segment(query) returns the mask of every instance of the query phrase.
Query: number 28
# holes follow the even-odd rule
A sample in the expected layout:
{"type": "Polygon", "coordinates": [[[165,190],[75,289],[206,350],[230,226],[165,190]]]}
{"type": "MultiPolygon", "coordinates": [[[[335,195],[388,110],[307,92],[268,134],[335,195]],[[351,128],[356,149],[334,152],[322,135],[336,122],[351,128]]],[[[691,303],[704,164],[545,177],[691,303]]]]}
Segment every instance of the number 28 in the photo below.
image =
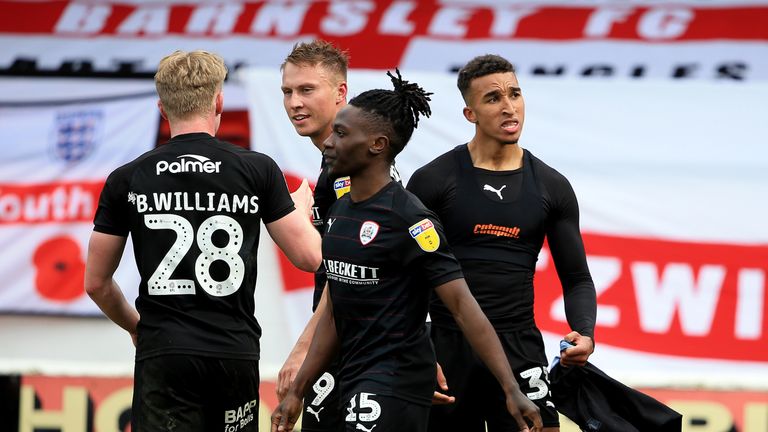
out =
{"type": "Polygon", "coordinates": [[[148,281],[148,290],[150,295],[174,295],[195,294],[195,282],[189,279],[171,279],[170,277],[180,262],[188,252],[195,238],[201,253],[196,258],[194,270],[196,280],[207,293],[213,296],[220,297],[233,294],[239,289],[244,278],[244,262],[238,254],[243,242],[243,229],[236,220],[226,215],[215,215],[208,218],[201,224],[195,237],[193,225],[184,217],[172,214],[144,215],[145,225],[150,229],[158,230],[163,229],[173,230],[176,234],[176,239],[148,281]],[[220,259],[229,266],[229,276],[224,281],[216,281],[210,274],[211,263],[220,259]],[[227,244],[222,247],[215,246],[212,240],[213,233],[218,230],[224,230],[229,236],[227,244]]]}

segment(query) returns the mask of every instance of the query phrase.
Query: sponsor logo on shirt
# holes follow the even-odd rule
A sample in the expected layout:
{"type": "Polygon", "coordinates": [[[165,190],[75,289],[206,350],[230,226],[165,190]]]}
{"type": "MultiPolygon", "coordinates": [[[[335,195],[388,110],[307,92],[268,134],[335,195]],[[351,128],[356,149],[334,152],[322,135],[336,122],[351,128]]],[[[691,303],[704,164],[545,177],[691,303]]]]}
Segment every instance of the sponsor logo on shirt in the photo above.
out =
{"type": "Polygon", "coordinates": [[[258,400],[253,400],[248,402],[247,402],[242,406],[237,407],[237,409],[225,410],[224,414],[225,422],[228,426],[225,427],[225,431],[236,431],[243,428],[255,419],[255,413],[258,413],[258,400]]]}
{"type": "Polygon", "coordinates": [[[434,252],[440,247],[440,238],[431,220],[425,218],[421,221],[413,225],[409,228],[409,232],[412,238],[416,240],[421,249],[427,252],[434,252]]]}
{"type": "Polygon", "coordinates": [[[501,237],[508,237],[518,239],[521,231],[519,227],[510,227],[492,224],[476,224],[473,230],[473,234],[478,235],[491,235],[501,237]]]}
{"type": "Polygon", "coordinates": [[[337,179],[334,181],[333,188],[335,192],[337,200],[343,196],[350,191],[351,181],[349,176],[345,176],[337,179]]]}
{"type": "Polygon", "coordinates": [[[306,408],[306,412],[311,414],[315,417],[317,422],[319,423],[320,421],[320,412],[326,407],[320,407],[316,412],[311,406],[307,406],[306,408]]]}
{"type": "Polygon", "coordinates": [[[364,246],[370,243],[376,236],[379,230],[379,226],[376,222],[370,221],[365,221],[362,225],[359,233],[359,237],[360,241],[364,246]]]}
{"type": "Polygon", "coordinates": [[[168,172],[173,174],[180,173],[194,172],[197,173],[219,173],[220,171],[221,162],[217,161],[215,162],[206,157],[192,154],[185,154],[177,157],[178,161],[158,161],[156,165],[156,175],[168,172]]]}
{"type": "Polygon", "coordinates": [[[494,193],[498,196],[499,200],[503,200],[503,198],[502,193],[503,189],[507,187],[507,185],[503,185],[499,188],[498,189],[493,187],[493,186],[486,184],[485,183],[483,190],[485,191],[489,191],[494,193]]]}
{"type": "Polygon", "coordinates": [[[339,282],[355,285],[376,285],[379,281],[378,275],[379,271],[379,267],[372,267],[354,264],[346,262],[328,259],[323,259],[325,266],[328,279],[339,282]]]}

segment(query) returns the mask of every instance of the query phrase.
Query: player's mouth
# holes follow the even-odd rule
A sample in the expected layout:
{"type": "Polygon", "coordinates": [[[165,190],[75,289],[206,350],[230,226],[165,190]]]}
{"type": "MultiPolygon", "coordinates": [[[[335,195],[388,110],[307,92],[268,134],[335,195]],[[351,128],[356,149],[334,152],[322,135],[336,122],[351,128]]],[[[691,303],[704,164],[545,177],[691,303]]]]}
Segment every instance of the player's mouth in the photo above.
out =
{"type": "Polygon", "coordinates": [[[301,123],[308,119],[310,116],[306,114],[298,114],[291,117],[293,122],[299,124],[297,123],[301,123]]]}
{"type": "Polygon", "coordinates": [[[520,128],[520,124],[518,120],[512,119],[511,120],[507,120],[502,123],[501,127],[505,132],[510,133],[514,133],[518,132],[520,128]]]}

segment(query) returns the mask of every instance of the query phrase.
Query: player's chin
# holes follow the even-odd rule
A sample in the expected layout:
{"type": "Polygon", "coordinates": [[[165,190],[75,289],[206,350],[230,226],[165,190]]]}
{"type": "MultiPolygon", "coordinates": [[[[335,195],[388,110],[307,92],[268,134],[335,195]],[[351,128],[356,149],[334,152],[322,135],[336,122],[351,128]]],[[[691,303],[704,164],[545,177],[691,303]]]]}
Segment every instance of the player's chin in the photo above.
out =
{"type": "Polygon", "coordinates": [[[330,159],[326,158],[326,163],[328,166],[328,171],[331,176],[335,178],[340,177],[346,176],[348,174],[345,174],[343,169],[337,164],[335,159],[330,159]]]}
{"type": "Polygon", "coordinates": [[[516,136],[507,136],[501,139],[500,141],[501,141],[503,145],[517,145],[519,141],[519,135],[514,135],[516,136]]]}
{"type": "Polygon", "coordinates": [[[295,130],[298,135],[304,137],[308,137],[312,136],[312,131],[306,128],[300,126],[294,125],[295,130]]]}

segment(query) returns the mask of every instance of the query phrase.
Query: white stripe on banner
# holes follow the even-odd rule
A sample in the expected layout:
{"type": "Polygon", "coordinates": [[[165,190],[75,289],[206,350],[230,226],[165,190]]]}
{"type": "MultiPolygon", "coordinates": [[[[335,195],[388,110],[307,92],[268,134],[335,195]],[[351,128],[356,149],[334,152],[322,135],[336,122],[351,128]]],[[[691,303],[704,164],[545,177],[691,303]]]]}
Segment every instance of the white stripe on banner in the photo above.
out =
{"type": "Polygon", "coordinates": [[[0,24],[0,68],[28,74],[76,73],[89,72],[123,75],[130,73],[152,74],[159,60],[172,50],[206,49],[220,53],[232,70],[240,66],[278,68],[295,42],[317,38],[329,40],[350,51],[352,68],[373,69],[400,67],[433,71],[450,71],[476,55],[494,51],[507,56],[518,65],[521,76],[544,73],[561,78],[584,77],[631,77],[641,79],[752,81],[768,79],[768,63],[766,54],[768,3],[764,0],[707,1],[617,0],[570,1],[564,0],[528,1],[510,0],[330,1],[312,0],[297,2],[272,1],[200,2],[50,1],[25,2],[0,0],[0,9],[15,19],[0,24]]]}
{"type": "MultiPolygon", "coordinates": [[[[0,211],[0,248],[4,251],[0,266],[0,311],[90,315],[101,313],[83,291],[83,275],[88,242],[101,188],[109,173],[154,146],[158,128],[158,115],[155,95],[142,97],[22,107],[4,106],[0,109],[0,211]]],[[[130,241],[116,278],[130,302],[135,298],[139,287],[130,241]]],[[[73,80],[61,87],[62,92],[72,91],[71,86],[87,87],[89,82],[73,80]]],[[[11,95],[9,82],[0,82],[3,95],[11,95]]]]}
{"type": "MultiPolygon", "coordinates": [[[[671,83],[662,81],[635,82],[627,80],[596,82],[521,78],[527,116],[521,145],[565,175],[572,183],[580,202],[582,227],[591,270],[598,290],[597,365],[633,383],[660,383],[768,386],[768,325],[765,289],[768,270],[768,230],[765,226],[768,204],[764,198],[768,187],[768,149],[763,142],[768,133],[763,105],[768,98],[768,84],[671,83]]],[[[282,107],[279,73],[273,70],[249,70],[242,73],[251,101],[252,142],[255,148],[272,156],[289,176],[315,180],[321,156],[306,138],[297,137],[282,107]]],[[[434,93],[431,118],[422,120],[411,141],[396,161],[405,182],[416,168],[472,137],[473,129],[460,113],[464,104],[455,86],[455,75],[405,71],[402,76],[434,93]]],[[[545,248],[540,257],[536,279],[536,320],[546,335],[551,357],[555,354],[558,339],[568,332],[557,275],[545,248]]],[[[350,71],[349,84],[351,97],[369,88],[392,88],[383,71],[350,71]]],[[[300,326],[309,314],[309,305],[298,306],[292,300],[289,307],[303,307],[304,316],[294,318],[300,326]]],[[[287,287],[286,297],[297,298],[294,287],[287,287]]],[[[293,316],[277,306],[271,313],[293,316]]]]}

